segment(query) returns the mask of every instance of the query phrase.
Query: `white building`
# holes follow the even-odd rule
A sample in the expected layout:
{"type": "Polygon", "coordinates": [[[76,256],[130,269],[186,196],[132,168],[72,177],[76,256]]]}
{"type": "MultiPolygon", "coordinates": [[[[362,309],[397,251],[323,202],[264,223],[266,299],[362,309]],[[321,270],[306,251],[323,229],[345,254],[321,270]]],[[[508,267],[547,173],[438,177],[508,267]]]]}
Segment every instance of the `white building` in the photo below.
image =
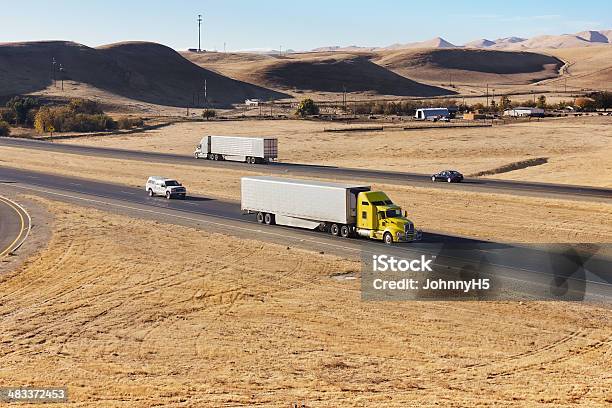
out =
{"type": "Polygon", "coordinates": [[[258,106],[261,102],[261,100],[259,99],[246,99],[245,101],[245,105],[248,106],[258,106]]]}
{"type": "Polygon", "coordinates": [[[503,114],[504,116],[519,117],[534,117],[544,116],[544,109],[540,108],[528,107],[518,107],[506,110],[505,110],[503,114]]]}

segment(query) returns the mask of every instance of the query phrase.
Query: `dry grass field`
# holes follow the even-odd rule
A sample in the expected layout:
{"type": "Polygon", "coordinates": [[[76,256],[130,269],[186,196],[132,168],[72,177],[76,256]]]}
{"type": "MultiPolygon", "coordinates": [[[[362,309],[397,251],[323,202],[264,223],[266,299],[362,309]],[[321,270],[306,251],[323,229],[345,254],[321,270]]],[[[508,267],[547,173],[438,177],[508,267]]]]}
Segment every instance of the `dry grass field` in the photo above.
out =
{"type": "Polygon", "coordinates": [[[327,128],[352,127],[335,123],[291,120],[271,121],[189,122],[179,123],[156,130],[125,136],[88,138],[67,140],[62,142],[191,155],[202,136],[209,134],[222,135],[270,136],[279,138],[279,160],[285,162],[317,164],[411,172],[430,174],[449,168],[458,170],[467,175],[489,170],[520,161],[536,158],[548,158],[548,163],[535,167],[495,175],[490,177],[532,181],[612,187],[612,117],[591,117],[561,118],[512,124],[487,128],[470,128],[372,132],[323,132],[327,128]]]}
{"type": "Polygon", "coordinates": [[[359,271],[359,263],[326,255],[178,227],[37,199],[54,217],[50,244],[15,271],[1,275],[0,384],[68,385],[71,407],[143,407],[160,406],[193,407],[245,406],[287,407],[398,406],[502,406],[566,405],[603,406],[611,403],[610,359],[612,332],[609,311],[578,304],[495,302],[361,302],[358,280],[336,280],[333,275],[359,271]]]}
{"type": "MultiPolygon", "coordinates": [[[[418,187],[397,186],[374,183],[372,187],[387,192],[393,200],[407,210],[418,228],[430,231],[497,241],[530,243],[535,242],[612,242],[612,230],[609,221],[612,217],[612,204],[591,202],[527,197],[485,193],[477,193],[418,187]]],[[[254,172],[245,166],[245,170],[206,169],[202,167],[110,159],[0,147],[0,166],[7,166],[98,180],[104,174],[103,181],[142,188],[148,176],[158,174],[176,178],[183,182],[193,194],[236,201],[240,200],[240,176],[265,173],[265,166],[256,166],[254,172]]]]}

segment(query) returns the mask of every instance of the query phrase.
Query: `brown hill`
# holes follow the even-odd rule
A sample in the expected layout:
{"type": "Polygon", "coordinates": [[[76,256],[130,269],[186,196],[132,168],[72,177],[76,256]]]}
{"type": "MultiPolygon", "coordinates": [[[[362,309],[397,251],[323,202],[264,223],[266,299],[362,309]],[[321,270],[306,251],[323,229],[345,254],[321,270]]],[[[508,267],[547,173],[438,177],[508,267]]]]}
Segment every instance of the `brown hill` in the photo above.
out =
{"type": "Polygon", "coordinates": [[[193,105],[195,92],[200,91],[200,100],[203,101],[203,87],[206,80],[209,100],[214,106],[220,107],[242,102],[247,98],[260,98],[265,99],[286,97],[286,95],[257,86],[231,79],[193,64],[175,51],[163,45],[144,42],[135,42],[112,44],[95,49],[71,42],[59,41],[12,43],[0,44],[0,96],[33,92],[41,90],[51,85],[53,76],[52,58],[57,61],[56,69],[61,63],[65,71],[60,75],[56,70],[56,77],[86,84],[131,99],[163,105],[183,107],[193,105]]]}
{"type": "Polygon", "coordinates": [[[454,94],[453,91],[420,83],[404,77],[372,62],[368,53],[315,53],[293,54],[282,57],[266,57],[262,59],[256,59],[246,56],[230,55],[223,60],[223,54],[205,57],[200,54],[192,57],[184,53],[183,55],[204,67],[214,70],[241,80],[284,91],[294,90],[339,93],[344,92],[364,92],[385,95],[408,96],[421,96],[425,97],[454,94]]]}
{"type": "Polygon", "coordinates": [[[381,53],[373,59],[374,62],[395,72],[409,78],[422,81],[439,82],[483,83],[487,82],[506,83],[529,83],[556,76],[559,68],[563,65],[562,61],[552,56],[528,52],[510,52],[475,49],[430,49],[428,50],[405,50],[381,53]]]}
{"type": "Polygon", "coordinates": [[[560,87],[567,85],[568,89],[577,89],[612,90],[612,47],[609,45],[602,45],[579,48],[568,48],[548,50],[542,50],[551,55],[564,60],[566,64],[562,71],[562,75],[557,78],[545,82],[560,87]]]}

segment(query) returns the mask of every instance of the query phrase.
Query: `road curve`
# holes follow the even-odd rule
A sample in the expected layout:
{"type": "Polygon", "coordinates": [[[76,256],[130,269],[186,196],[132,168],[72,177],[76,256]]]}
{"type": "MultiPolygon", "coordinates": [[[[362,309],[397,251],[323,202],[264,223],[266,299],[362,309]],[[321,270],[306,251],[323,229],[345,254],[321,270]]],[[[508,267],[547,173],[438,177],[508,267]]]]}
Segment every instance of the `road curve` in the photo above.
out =
{"type": "Polygon", "coordinates": [[[197,160],[191,156],[175,154],[89,146],[48,142],[26,139],[0,137],[0,146],[40,150],[97,157],[201,166],[209,168],[221,168],[248,171],[256,171],[279,175],[326,178],[350,180],[358,180],[371,183],[382,183],[398,185],[423,186],[445,189],[480,192],[494,192],[508,194],[527,195],[587,200],[612,201],[612,189],[584,186],[516,181],[483,178],[477,179],[465,179],[463,183],[452,184],[446,183],[432,183],[429,175],[416,173],[388,171],[305,164],[283,163],[276,163],[269,165],[251,165],[235,162],[217,162],[205,160],[197,160]]]}
{"type": "MultiPolygon", "coordinates": [[[[63,201],[121,213],[139,218],[151,219],[169,224],[183,225],[242,237],[267,240],[284,245],[291,245],[357,259],[388,251],[389,247],[379,242],[362,239],[345,239],[311,231],[279,226],[264,226],[257,224],[253,215],[242,215],[239,202],[217,200],[213,198],[192,196],[184,200],[170,200],[148,197],[144,189],[83,179],[17,169],[0,167],[0,185],[63,201]]],[[[517,246],[439,234],[425,231],[423,241],[405,244],[397,244],[392,247],[400,256],[411,258],[425,254],[436,256],[436,263],[447,270],[456,271],[465,269],[491,270],[510,287],[517,287],[519,283],[525,292],[540,298],[550,299],[550,294],[559,289],[550,285],[558,279],[562,282],[574,281],[588,296],[612,304],[612,262],[602,251],[586,256],[576,251],[576,246],[562,245],[557,248],[542,248],[534,246],[517,246]],[[576,270],[583,264],[588,266],[589,274],[574,280],[576,270]],[[568,271],[566,275],[557,276],[557,270],[568,271]]]]}
{"type": "Polygon", "coordinates": [[[0,196],[0,258],[3,258],[18,248],[24,242],[28,235],[30,230],[31,224],[30,216],[25,209],[15,202],[4,197],[0,196]]]}

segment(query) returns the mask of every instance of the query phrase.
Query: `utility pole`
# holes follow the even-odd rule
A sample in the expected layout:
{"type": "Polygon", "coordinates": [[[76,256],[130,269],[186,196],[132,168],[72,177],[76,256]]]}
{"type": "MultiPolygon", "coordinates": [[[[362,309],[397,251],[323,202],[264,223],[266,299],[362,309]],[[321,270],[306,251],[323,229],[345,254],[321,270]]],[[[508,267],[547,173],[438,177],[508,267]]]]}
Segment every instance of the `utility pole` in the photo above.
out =
{"type": "Polygon", "coordinates": [[[200,14],[199,13],[197,21],[198,23],[198,52],[201,52],[201,31],[202,15],[200,14]]]}
{"type": "Polygon", "coordinates": [[[223,48],[223,52],[226,53],[226,42],[224,42],[223,48]]]}
{"type": "Polygon", "coordinates": [[[207,81],[205,78],[204,83],[204,100],[207,107],[208,107],[207,90],[207,81]]]}
{"type": "Polygon", "coordinates": [[[64,86],[63,81],[64,83],[64,77],[63,72],[64,74],[64,69],[61,63],[59,65],[59,69],[61,84],[61,88],[62,92],[64,90],[64,86]]]}
{"type": "Polygon", "coordinates": [[[55,57],[52,57],[52,74],[54,86],[56,87],[56,67],[57,61],[56,63],[55,57]]]}
{"type": "Polygon", "coordinates": [[[488,110],[489,105],[488,96],[489,98],[488,87],[488,82],[486,85],[486,106],[488,110]]]}
{"type": "Polygon", "coordinates": [[[280,45],[279,48],[279,56],[282,56],[282,45],[280,45]]]}

